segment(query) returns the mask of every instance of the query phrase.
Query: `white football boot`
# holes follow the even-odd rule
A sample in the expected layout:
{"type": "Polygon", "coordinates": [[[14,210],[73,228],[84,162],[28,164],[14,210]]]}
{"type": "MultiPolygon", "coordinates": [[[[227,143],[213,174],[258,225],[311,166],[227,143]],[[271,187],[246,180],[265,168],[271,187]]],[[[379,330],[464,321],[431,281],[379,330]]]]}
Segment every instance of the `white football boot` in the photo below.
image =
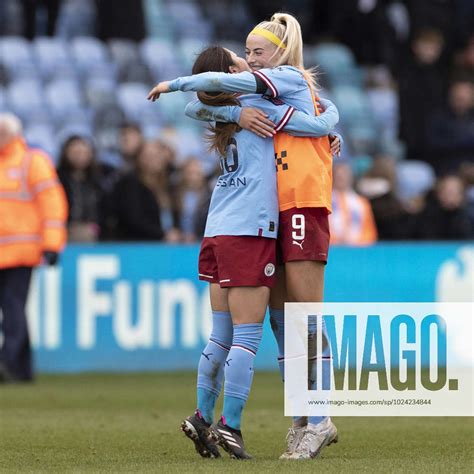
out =
{"type": "Polygon", "coordinates": [[[327,418],[316,426],[312,425],[307,426],[301,439],[291,455],[284,459],[311,459],[317,457],[323,448],[333,443],[337,443],[338,439],[337,429],[328,416],[327,418]]]}
{"type": "Polygon", "coordinates": [[[286,436],[287,448],[285,452],[281,455],[279,459],[292,459],[291,457],[294,453],[298,445],[302,439],[306,430],[306,425],[301,427],[290,427],[286,436]]]}

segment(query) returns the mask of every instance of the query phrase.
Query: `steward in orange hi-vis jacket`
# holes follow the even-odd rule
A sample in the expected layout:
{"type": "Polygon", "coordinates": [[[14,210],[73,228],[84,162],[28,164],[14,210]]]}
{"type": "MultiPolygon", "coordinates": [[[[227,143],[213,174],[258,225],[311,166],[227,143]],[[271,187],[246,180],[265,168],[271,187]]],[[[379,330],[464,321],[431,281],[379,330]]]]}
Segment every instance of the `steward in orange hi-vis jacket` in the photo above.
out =
{"type": "Polygon", "coordinates": [[[63,189],[59,182],[54,168],[46,155],[41,151],[29,149],[21,138],[15,138],[0,150],[0,268],[6,268],[22,266],[35,266],[40,263],[43,252],[47,251],[59,253],[64,247],[66,240],[67,203],[63,189]]]}
{"type": "Polygon", "coordinates": [[[66,242],[67,203],[64,191],[58,180],[55,170],[47,155],[38,150],[28,148],[21,136],[21,124],[17,118],[10,114],[0,114],[0,309],[3,314],[1,326],[4,342],[0,350],[0,381],[32,380],[31,353],[26,320],[25,307],[33,267],[41,263],[42,259],[51,266],[57,263],[59,253],[63,248],[66,242]]]}

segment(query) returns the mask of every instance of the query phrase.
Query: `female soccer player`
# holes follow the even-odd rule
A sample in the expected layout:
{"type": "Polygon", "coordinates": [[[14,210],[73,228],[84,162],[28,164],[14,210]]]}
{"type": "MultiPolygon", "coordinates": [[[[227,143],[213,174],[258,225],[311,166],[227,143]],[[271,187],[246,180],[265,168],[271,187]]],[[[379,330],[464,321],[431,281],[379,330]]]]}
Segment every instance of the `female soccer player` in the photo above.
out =
{"type": "MultiPolygon", "coordinates": [[[[218,457],[217,447],[207,437],[225,371],[223,418],[210,429],[214,440],[234,457],[247,458],[240,428],[241,414],[250,390],[253,374],[253,360],[261,339],[262,323],[275,277],[275,245],[278,228],[278,202],[274,161],[273,141],[264,139],[230,124],[218,124],[213,130],[211,145],[220,154],[223,173],[214,189],[199,259],[199,278],[211,283],[211,303],[213,311],[213,327],[209,342],[202,354],[198,369],[198,411],[182,423],[183,432],[194,441],[197,451],[204,457],[218,457]]],[[[237,97],[233,94],[200,94],[200,99],[209,104],[222,105],[251,105],[260,107],[276,125],[276,128],[315,136],[326,135],[338,121],[337,109],[328,101],[326,112],[322,116],[307,115],[296,111],[282,102],[276,104],[255,95],[237,97]]],[[[211,70],[236,72],[248,68],[245,60],[222,48],[212,47],[200,54],[193,68],[194,73],[211,70]]]]}
{"type": "MultiPolygon", "coordinates": [[[[284,265],[284,272],[277,272],[277,283],[270,297],[270,312],[272,328],[278,343],[280,368],[283,378],[284,370],[284,302],[321,302],[323,297],[325,265],[327,261],[329,244],[329,232],[328,215],[331,209],[332,161],[328,138],[296,138],[284,132],[277,134],[274,138],[277,168],[279,211],[279,249],[284,265]]],[[[160,83],[149,93],[149,99],[156,100],[161,93],[181,90],[259,93],[271,99],[280,99],[292,106],[309,114],[318,114],[314,92],[315,79],[311,71],[305,70],[303,64],[301,29],[296,19],[289,14],[276,13],[270,21],[260,23],[247,37],[246,49],[247,61],[254,73],[245,72],[234,74],[207,73],[160,83]]],[[[304,459],[316,457],[324,447],[337,440],[337,429],[328,417],[297,417],[287,436],[287,451],[281,457],[285,459],[304,459]]],[[[325,328],[322,328],[325,356],[329,348],[325,328]]],[[[316,339],[314,326],[312,340],[316,339]]]]}

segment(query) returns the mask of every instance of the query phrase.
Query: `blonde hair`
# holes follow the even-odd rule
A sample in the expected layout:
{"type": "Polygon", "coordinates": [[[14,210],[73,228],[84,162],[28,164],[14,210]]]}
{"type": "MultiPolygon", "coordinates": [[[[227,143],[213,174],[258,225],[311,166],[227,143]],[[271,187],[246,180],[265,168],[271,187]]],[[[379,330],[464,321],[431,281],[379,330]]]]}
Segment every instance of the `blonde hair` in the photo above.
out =
{"type": "Polygon", "coordinates": [[[304,67],[303,54],[303,42],[301,28],[297,19],[292,15],[285,13],[275,13],[269,21],[264,21],[258,24],[255,28],[260,28],[269,31],[278,37],[285,46],[284,47],[278,46],[274,54],[281,51],[281,55],[278,61],[278,65],[289,65],[295,67],[300,70],[312,89],[317,89],[315,69],[307,69],[304,67]]]}

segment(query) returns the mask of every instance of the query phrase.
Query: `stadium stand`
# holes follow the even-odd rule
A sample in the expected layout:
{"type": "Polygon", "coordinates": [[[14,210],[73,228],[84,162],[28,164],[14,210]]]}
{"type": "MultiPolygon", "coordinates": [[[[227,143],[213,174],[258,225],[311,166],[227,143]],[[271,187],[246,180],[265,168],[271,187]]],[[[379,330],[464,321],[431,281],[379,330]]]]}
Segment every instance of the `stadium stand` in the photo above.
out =
{"type": "MultiPolygon", "coordinates": [[[[150,87],[158,81],[189,74],[196,52],[215,40],[243,55],[243,46],[232,27],[227,34],[223,26],[232,16],[223,2],[220,6],[213,0],[193,1],[143,0],[143,7],[146,38],[137,42],[125,37],[101,41],[96,35],[100,28],[100,16],[92,0],[63,0],[56,22],[56,36],[46,37],[47,26],[42,16],[37,21],[36,36],[31,42],[19,35],[24,24],[20,2],[9,0],[2,5],[3,20],[0,24],[0,110],[10,110],[19,116],[24,124],[27,139],[31,144],[45,149],[55,160],[64,140],[72,133],[94,138],[98,160],[119,166],[121,160],[118,145],[119,127],[125,122],[137,123],[147,140],[163,138],[177,149],[176,163],[183,164],[190,155],[199,157],[207,173],[212,176],[215,169],[214,157],[207,152],[202,136],[203,127],[184,117],[183,108],[193,94],[169,94],[160,99],[159,107],[145,100],[150,87]]],[[[406,161],[423,159],[423,156],[406,156],[404,141],[400,139],[400,124],[406,119],[400,114],[397,69],[390,61],[383,64],[359,63],[365,56],[359,49],[361,44],[343,44],[344,36],[339,41],[336,27],[334,33],[319,38],[318,43],[305,45],[305,66],[317,68],[320,94],[333,100],[339,109],[341,120],[338,128],[344,136],[343,157],[349,161],[357,178],[371,168],[378,155],[388,156],[399,162],[398,178],[401,196],[418,181],[433,184],[436,162],[406,161]]],[[[446,31],[440,28],[441,45],[456,44],[457,50],[448,49],[442,54],[443,64],[454,64],[457,79],[472,84],[472,41],[465,34],[445,40],[446,31]]],[[[413,35],[407,22],[411,12],[398,3],[395,17],[392,10],[387,10],[387,19],[393,18],[393,29],[400,39],[392,43],[393,51],[389,54],[371,53],[370,57],[394,58],[399,50],[409,55],[410,39],[413,35]]],[[[242,38],[254,22],[248,2],[241,2],[235,22],[240,25],[242,38]]],[[[463,172],[468,177],[474,160],[474,150],[463,151],[469,163],[463,172]]],[[[461,120],[466,130],[473,119],[472,104],[467,115],[452,120],[461,120]]],[[[468,206],[472,206],[473,191],[467,185],[468,206]]],[[[452,174],[458,170],[444,166],[452,174]]],[[[449,81],[447,68],[445,82],[449,81]]],[[[426,195],[429,188],[421,190],[426,195]]],[[[434,20],[433,28],[439,27],[434,20]]]]}

